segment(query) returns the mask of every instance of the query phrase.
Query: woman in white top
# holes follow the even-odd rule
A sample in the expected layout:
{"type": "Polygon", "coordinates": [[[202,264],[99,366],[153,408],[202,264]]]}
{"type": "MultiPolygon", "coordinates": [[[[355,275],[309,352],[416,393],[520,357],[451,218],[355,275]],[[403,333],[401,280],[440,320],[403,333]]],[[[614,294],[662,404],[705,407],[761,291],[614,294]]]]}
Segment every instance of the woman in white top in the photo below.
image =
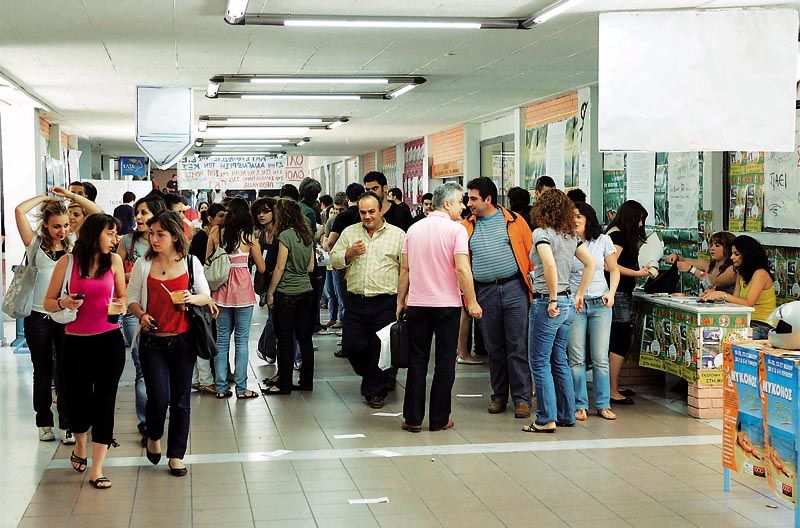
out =
{"type": "Polygon", "coordinates": [[[24,320],[24,331],[33,365],[33,402],[40,441],[54,441],[51,384],[55,374],[58,402],[59,427],[63,432],[63,443],[68,444],[76,443],[69,429],[63,371],[64,325],[57,323],[47,316],[48,312],[43,307],[44,297],[56,264],[70,249],[70,243],[67,237],[69,230],[68,208],[58,198],[41,195],[32,198],[18,205],[15,210],[15,217],[18,230],[26,249],[28,264],[37,268],[38,272],[33,293],[32,311],[24,320]],[[28,213],[38,206],[39,210],[37,220],[40,227],[35,231],[27,217],[28,213]],[[53,372],[53,353],[55,349],[57,372],[53,372]]]}
{"type": "MultiPolygon", "coordinates": [[[[577,312],[570,331],[568,345],[568,359],[574,383],[576,406],[576,420],[581,421],[587,420],[588,400],[585,359],[588,344],[592,359],[593,389],[597,414],[604,419],[611,420],[617,419],[610,406],[609,346],[613,307],[620,274],[617,264],[616,250],[610,237],[602,233],[595,211],[591,206],[585,203],[575,203],[576,223],[575,233],[583,242],[583,246],[589,249],[596,262],[595,272],[585,297],[583,311],[577,312]],[[604,269],[609,273],[609,284],[605,280],[604,269]]],[[[576,257],[573,261],[570,283],[571,290],[576,290],[581,278],[584,266],[576,257]]]]}

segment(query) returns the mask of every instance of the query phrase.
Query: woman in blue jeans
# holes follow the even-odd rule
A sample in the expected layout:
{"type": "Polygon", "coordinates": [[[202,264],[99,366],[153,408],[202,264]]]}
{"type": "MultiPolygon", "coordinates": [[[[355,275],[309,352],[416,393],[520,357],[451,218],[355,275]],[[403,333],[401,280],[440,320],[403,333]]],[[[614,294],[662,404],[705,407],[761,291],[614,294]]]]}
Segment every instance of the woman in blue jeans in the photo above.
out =
{"type": "Polygon", "coordinates": [[[533,232],[533,247],[530,258],[534,268],[533,277],[533,300],[529,313],[529,362],[536,391],[537,408],[535,420],[522,431],[536,433],[554,433],[557,426],[570,427],[575,424],[575,398],[573,382],[567,359],[567,342],[575,311],[583,310],[583,298],[594,275],[596,264],[590,252],[574,234],[575,222],[575,205],[561,190],[553,189],[545,192],[538,199],[532,213],[534,225],[540,226],[533,232]],[[573,301],[569,283],[574,256],[584,264],[584,270],[573,301]]]}
{"type": "Polygon", "coordinates": [[[248,345],[253,309],[256,302],[256,296],[250,274],[248,261],[251,256],[259,273],[264,273],[266,268],[259,241],[254,235],[253,220],[246,201],[241,198],[232,198],[227,205],[227,214],[221,228],[214,227],[210,230],[206,253],[206,258],[210,257],[219,245],[229,256],[231,263],[228,280],[218,289],[212,292],[212,297],[219,307],[220,313],[217,319],[217,341],[218,353],[215,358],[216,392],[216,399],[227,399],[234,394],[228,389],[227,376],[230,341],[233,334],[235,347],[234,378],[237,399],[258,398],[258,393],[247,388],[247,377],[249,350],[248,345]]]}
{"type": "MultiPolygon", "coordinates": [[[[602,233],[594,209],[586,203],[575,203],[575,233],[583,242],[583,246],[590,251],[596,264],[594,275],[584,298],[584,309],[576,314],[569,336],[568,349],[568,358],[574,383],[576,410],[575,415],[578,422],[587,420],[588,399],[585,361],[587,344],[592,358],[593,390],[597,415],[608,420],[614,420],[617,416],[610,410],[609,342],[612,318],[612,309],[620,275],[616,259],[616,250],[609,236],[602,233]],[[609,272],[609,280],[607,284],[604,274],[604,268],[609,272]]],[[[577,290],[584,267],[583,263],[574,257],[569,288],[577,290]]]]}

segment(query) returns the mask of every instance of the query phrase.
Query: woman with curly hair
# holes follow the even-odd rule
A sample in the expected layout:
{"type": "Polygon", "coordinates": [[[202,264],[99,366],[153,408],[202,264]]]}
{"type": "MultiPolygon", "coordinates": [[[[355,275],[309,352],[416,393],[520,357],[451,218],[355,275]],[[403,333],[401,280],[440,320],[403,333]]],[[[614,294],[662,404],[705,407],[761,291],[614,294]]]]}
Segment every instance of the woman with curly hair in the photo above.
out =
{"type": "Polygon", "coordinates": [[[751,316],[750,326],[753,330],[753,339],[767,339],[772,326],[767,322],[769,317],[776,307],[776,299],[774,287],[774,279],[769,270],[769,261],[764,247],[752,237],[746,235],[736,236],[731,245],[731,260],[738,275],[735,289],[732,295],[722,291],[708,291],[702,294],[701,298],[708,300],[716,300],[720,299],[726,302],[755,308],[751,316]]]}
{"type": "Polygon", "coordinates": [[[575,206],[561,190],[551,189],[541,194],[533,210],[533,223],[538,226],[533,233],[533,247],[530,257],[533,267],[533,300],[529,313],[529,363],[537,393],[536,419],[522,430],[534,433],[554,433],[557,426],[572,427],[575,422],[575,395],[572,375],[567,358],[567,347],[570,330],[576,309],[579,313],[583,308],[584,295],[592,280],[596,266],[595,260],[591,253],[574,234],[575,224],[575,206]],[[576,292],[570,292],[570,276],[574,257],[578,258],[584,267],[576,292]]]}

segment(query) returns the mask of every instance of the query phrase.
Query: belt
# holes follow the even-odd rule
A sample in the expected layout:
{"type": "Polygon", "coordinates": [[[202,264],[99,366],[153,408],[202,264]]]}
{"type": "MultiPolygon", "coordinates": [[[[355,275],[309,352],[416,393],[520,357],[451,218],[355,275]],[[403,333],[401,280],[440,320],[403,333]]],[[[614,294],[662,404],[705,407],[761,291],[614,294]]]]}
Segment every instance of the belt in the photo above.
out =
{"type": "Polygon", "coordinates": [[[497,279],[487,282],[475,281],[475,284],[480,285],[501,285],[515,280],[520,277],[519,272],[509,277],[497,279]]]}
{"type": "MultiPolygon", "coordinates": [[[[541,294],[543,293],[534,292],[533,295],[533,299],[537,299],[542,298],[549,297],[549,294],[541,294]]],[[[556,293],[557,296],[567,296],[571,295],[571,293],[569,289],[556,293]]]]}

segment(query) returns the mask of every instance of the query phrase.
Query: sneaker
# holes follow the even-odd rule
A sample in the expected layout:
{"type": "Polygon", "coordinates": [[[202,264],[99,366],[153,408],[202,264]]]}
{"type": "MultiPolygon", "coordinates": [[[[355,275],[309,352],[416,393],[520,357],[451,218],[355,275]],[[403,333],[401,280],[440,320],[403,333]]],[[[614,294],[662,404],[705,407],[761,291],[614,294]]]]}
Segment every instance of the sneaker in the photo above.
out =
{"type": "Polygon", "coordinates": [[[302,360],[295,360],[294,363],[293,368],[294,366],[294,370],[300,370],[300,369],[302,365],[302,360]]]}
{"type": "Polygon", "coordinates": [[[52,427],[39,427],[39,440],[45,442],[50,442],[55,441],[56,437],[52,430],[52,427]]]}
{"type": "Polygon", "coordinates": [[[74,445],[76,442],[76,440],[72,434],[70,430],[65,430],[63,434],[62,443],[65,445],[74,445]]]}

